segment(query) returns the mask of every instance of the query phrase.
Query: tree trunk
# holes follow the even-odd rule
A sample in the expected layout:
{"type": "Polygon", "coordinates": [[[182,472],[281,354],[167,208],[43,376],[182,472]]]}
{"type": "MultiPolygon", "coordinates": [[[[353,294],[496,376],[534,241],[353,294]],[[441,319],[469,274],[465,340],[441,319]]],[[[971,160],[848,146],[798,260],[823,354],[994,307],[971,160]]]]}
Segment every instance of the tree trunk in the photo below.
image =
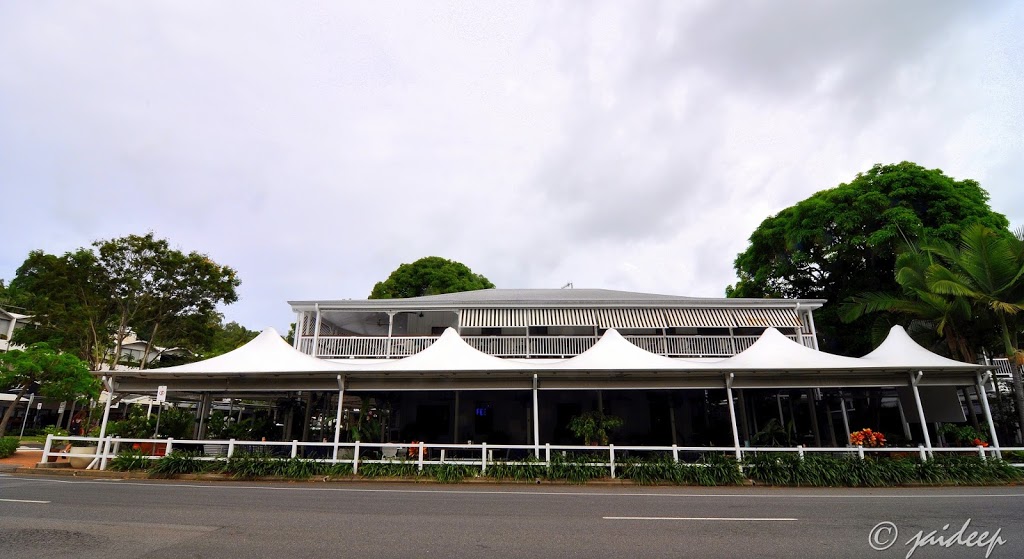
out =
{"type": "MultiPolygon", "coordinates": [[[[4,414],[2,420],[0,420],[0,438],[5,435],[7,426],[17,406],[21,399],[28,390],[28,386],[27,385],[20,389],[16,398],[7,409],[4,414]]],[[[25,413],[28,413],[27,409],[25,413]]]]}
{"type": "Polygon", "coordinates": [[[1024,432],[1024,386],[1022,386],[1021,369],[1021,365],[1014,362],[1013,356],[1010,356],[1010,364],[1015,400],[1015,405],[1018,417],[1018,427],[1017,431],[1018,441],[1021,433],[1024,432]]]}
{"type": "Polygon", "coordinates": [[[144,370],[147,368],[148,358],[151,350],[154,345],[154,341],[159,327],[159,320],[154,325],[152,332],[147,341],[145,349],[141,359],[140,370],[144,370]]]}

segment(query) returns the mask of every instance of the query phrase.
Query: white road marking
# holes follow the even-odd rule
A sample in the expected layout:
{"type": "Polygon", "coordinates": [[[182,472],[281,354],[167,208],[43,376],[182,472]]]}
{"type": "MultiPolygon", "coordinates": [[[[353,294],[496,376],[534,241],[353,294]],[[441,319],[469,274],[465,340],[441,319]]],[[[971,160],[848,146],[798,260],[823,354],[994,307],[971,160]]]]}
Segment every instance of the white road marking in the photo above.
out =
{"type": "Polygon", "coordinates": [[[10,499],[0,498],[0,502],[8,502],[25,503],[44,504],[48,504],[52,501],[31,500],[10,499]]]}
{"type": "Polygon", "coordinates": [[[625,517],[607,516],[602,518],[606,520],[641,520],[670,521],[747,521],[751,522],[764,521],[797,521],[797,518],[775,518],[753,517],[625,517]]]}

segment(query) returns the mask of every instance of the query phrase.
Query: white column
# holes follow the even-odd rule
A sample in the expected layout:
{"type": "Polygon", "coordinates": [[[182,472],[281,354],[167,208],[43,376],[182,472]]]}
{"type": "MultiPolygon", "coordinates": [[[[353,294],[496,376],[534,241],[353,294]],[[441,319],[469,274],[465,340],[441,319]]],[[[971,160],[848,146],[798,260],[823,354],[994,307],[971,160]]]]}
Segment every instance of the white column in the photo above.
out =
{"type": "Polygon", "coordinates": [[[535,457],[539,458],[540,447],[539,438],[539,410],[538,405],[539,401],[538,394],[538,375],[534,373],[533,378],[532,394],[533,400],[533,428],[535,457]]]}
{"type": "MultiPolygon", "coordinates": [[[[100,440],[97,446],[97,453],[104,452],[105,448],[103,440],[106,435],[106,430],[108,422],[112,401],[114,397],[114,383],[112,377],[103,376],[101,381],[108,393],[108,397],[105,406],[100,428],[100,432],[99,436],[100,440]]],[[[103,457],[100,461],[100,470],[105,469],[106,463],[105,452],[103,457]]],[[[88,468],[92,468],[97,462],[96,457],[90,464],[88,468]]]]}
{"type": "Polygon", "coordinates": [[[928,452],[929,457],[933,456],[931,440],[929,434],[918,387],[918,383],[923,372],[919,371],[917,375],[910,373],[910,382],[913,392],[920,422],[924,438],[925,446],[928,452]]]}
{"type": "MultiPolygon", "coordinates": [[[[986,390],[984,386],[984,381],[981,373],[976,374],[976,388],[978,391],[978,397],[981,402],[984,415],[989,431],[992,443],[992,447],[995,451],[998,458],[1001,458],[1001,452],[1000,445],[992,417],[986,390]]],[[[985,374],[991,379],[992,372],[990,371],[985,374]]]]}
{"type": "Polygon", "coordinates": [[[334,438],[333,460],[338,460],[338,445],[340,442],[340,437],[343,409],[343,403],[345,384],[345,379],[339,374],[337,378],[339,390],[339,402],[337,410],[334,438]]]}
{"type": "Polygon", "coordinates": [[[393,324],[394,312],[388,310],[388,330],[386,342],[385,358],[389,358],[391,357],[393,341],[392,339],[393,335],[393,324]]]}
{"type": "Polygon", "coordinates": [[[912,436],[908,420],[907,420],[903,406],[901,400],[897,395],[896,401],[897,403],[897,407],[899,412],[905,438],[909,441],[912,437],[912,436]]]}
{"type": "Polygon", "coordinates": [[[849,419],[845,402],[845,396],[840,390],[841,408],[841,413],[843,421],[843,425],[845,430],[845,437],[847,437],[847,444],[849,441],[849,437],[852,432],[850,428],[849,419]]]}
{"type": "Polygon", "coordinates": [[[296,312],[296,323],[294,331],[293,347],[297,350],[300,350],[301,339],[303,331],[303,324],[304,312],[296,312]]]}
{"type": "Polygon", "coordinates": [[[321,325],[321,312],[319,308],[319,304],[317,302],[315,305],[315,310],[316,314],[315,319],[315,326],[312,352],[309,354],[315,357],[319,357],[319,340],[321,325]]]}
{"type": "Polygon", "coordinates": [[[726,379],[727,398],[729,407],[732,432],[736,458],[738,460],[742,459],[737,423],[733,398],[732,386],[734,377],[734,373],[729,373],[726,379]]]}

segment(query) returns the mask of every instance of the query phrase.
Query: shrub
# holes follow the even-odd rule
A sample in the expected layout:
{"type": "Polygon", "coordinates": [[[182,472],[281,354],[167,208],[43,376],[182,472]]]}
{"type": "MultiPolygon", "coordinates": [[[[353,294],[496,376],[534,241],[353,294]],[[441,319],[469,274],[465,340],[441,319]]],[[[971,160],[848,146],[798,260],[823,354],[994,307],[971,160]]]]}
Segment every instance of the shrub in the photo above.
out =
{"type": "Polygon", "coordinates": [[[610,474],[607,467],[591,464],[591,458],[587,456],[569,454],[564,456],[556,453],[552,458],[550,466],[545,473],[549,480],[564,480],[574,483],[582,484],[589,480],[601,478],[610,474]]]}
{"type": "Polygon", "coordinates": [[[114,471],[125,471],[146,470],[152,465],[151,459],[147,458],[145,454],[137,450],[127,450],[120,453],[112,459],[108,467],[114,471]]]}
{"type": "Polygon", "coordinates": [[[150,477],[161,477],[165,478],[183,474],[192,474],[205,472],[215,469],[217,463],[199,460],[200,453],[181,451],[173,451],[173,452],[153,462],[149,469],[150,477]]]}
{"type": "Polygon", "coordinates": [[[0,458],[5,458],[13,455],[16,451],[19,445],[19,440],[14,437],[2,437],[0,440],[0,458]]]}
{"type": "MultiPolygon", "coordinates": [[[[420,475],[416,463],[403,460],[394,462],[378,463],[372,463],[360,464],[359,475],[368,478],[391,477],[411,477],[420,475]]],[[[351,466],[349,463],[349,474],[351,471],[351,466]]]]}
{"type": "Polygon", "coordinates": [[[424,474],[435,478],[438,482],[445,483],[460,483],[465,477],[474,477],[479,470],[474,466],[459,464],[446,463],[444,464],[437,464],[424,467],[424,474]]]}
{"type": "Polygon", "coordinates": [[[545,477],[547,468],[535,456],[531,455],[520,461],[508,461],[502,460],[490,462],[487,467],[486,475],[496,480],[533,481],[545,477]]]}

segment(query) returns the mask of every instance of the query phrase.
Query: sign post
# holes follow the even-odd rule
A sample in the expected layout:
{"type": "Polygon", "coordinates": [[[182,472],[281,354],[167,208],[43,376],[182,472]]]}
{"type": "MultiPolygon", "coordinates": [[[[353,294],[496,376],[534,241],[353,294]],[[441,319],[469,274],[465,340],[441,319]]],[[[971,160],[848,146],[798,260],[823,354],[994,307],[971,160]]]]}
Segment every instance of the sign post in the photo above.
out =
{"type": "Polygon", "coordinates": [[[156,400],[159,405],[158,410],[158,415],[154,435],[153,435],[155,439],[158,436],[159,432],[160,423],[163,404],[166,400],[167,390],[167,385],[160,385],[158,387],[156,400]]]}

